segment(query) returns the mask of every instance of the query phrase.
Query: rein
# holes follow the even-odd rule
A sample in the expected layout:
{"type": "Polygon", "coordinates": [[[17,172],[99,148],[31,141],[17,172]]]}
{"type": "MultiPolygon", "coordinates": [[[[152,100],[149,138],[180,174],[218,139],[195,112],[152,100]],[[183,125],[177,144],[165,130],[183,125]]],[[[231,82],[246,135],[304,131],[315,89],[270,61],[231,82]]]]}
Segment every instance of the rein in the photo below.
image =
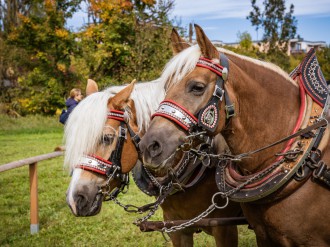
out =
{"type": "Polygon", "coordinates": [[[107,113],[107,118],[110,119],[116,120],[120,122],[119,131],[118,137],[115,149],[111,154],[109,158],[106,160],[96,155],[92,154],[84,156],[80,164],[79,164],[74,167],[90,171],[106,176],[107,180],[106,185],[102,186],[98,193],[103,195],[105,201],[112,200],[117,197],[120,192],[125,193],[125,188],[129,186],[129,173],[122,173],[122,169],[121,158],[123,150],[124,143],[127,138],[127,131],[128,131],[135,146],[139,154],[138,144],[140,140],[138,136],[131,128],[129,124],[129,119],[128,114],[124,111],[112,110],[107,113]],[[120,186],[113,191],[111,191],[110,182],[113,179],[118,179],[120,182],[120,186]]]}

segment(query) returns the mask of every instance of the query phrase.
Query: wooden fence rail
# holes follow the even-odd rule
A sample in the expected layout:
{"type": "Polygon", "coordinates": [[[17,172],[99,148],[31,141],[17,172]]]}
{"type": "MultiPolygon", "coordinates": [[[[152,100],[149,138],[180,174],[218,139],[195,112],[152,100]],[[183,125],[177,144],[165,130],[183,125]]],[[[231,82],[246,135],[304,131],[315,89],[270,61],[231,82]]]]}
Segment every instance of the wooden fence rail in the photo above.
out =
{"type": "Polygon", "coordinates": [[[41,161],[61,156],[65,152],[61,151],[57,151],[51,153],[40,155],[17,161],[2,165],[0,165],[0,173],[6,171],[27,165],[29,165],[30,187],[30,231],[32,235],[39,232],[38,206],[38,192],[37,169],[37,163],[41,161]]]}

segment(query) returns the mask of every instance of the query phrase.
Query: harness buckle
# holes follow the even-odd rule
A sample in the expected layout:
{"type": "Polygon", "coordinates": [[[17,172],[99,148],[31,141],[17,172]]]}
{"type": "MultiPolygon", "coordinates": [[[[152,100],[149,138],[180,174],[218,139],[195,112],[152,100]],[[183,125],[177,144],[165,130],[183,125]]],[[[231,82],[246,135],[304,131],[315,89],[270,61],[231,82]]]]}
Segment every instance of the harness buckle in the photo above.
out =
{"type": "Polygon", "coordinates": [[[121,126],[119,128],[119,138],[122,138],[123,137],[126,141],[127,137],[127,129],[121,126]]]}
{"type": "Polygon", "coordinates": [[[230,104],[232,105],[225,105],[226,117],[228,120],[231,116],[232,117],[236,115],[235,111],[235,107],[234,104],[230,104]]]}
{"type": "Polygon", "coordinates": [[[213,95],[214,96],[220,99],[220,101],[222,101],[224,93],[224,90],[220,87],[217,85],[215,85],[215,87],[213,95]]]}

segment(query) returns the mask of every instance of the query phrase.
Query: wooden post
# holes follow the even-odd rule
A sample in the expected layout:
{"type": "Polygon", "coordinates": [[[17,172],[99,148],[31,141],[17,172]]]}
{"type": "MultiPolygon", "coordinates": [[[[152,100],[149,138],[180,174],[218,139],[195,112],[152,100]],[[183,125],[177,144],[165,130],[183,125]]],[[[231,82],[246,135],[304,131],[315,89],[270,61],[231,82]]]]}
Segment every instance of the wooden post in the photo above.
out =
{"type": "Polygon", "coordinates": [[[32,235],[39,232],[38,210],[38,192],[37,173],[37,162],[29,164],[30,186],[30,231],[32,235]]]}

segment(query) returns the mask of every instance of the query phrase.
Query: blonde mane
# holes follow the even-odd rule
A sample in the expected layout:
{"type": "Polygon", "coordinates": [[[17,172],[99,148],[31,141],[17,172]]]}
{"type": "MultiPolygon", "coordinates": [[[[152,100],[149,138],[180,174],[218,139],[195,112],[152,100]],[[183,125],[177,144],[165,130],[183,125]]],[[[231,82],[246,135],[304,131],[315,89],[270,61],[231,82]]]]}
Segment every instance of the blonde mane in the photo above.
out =
{"type": "MultiPolygon", "coordinates": [[[[84,154],[93,152],[102,135],[106,120],[108,111],[107,106],[108,99],[116,94],[126,86],[114,86],[108,88],[103,91],[95,93],[90,95],[80,102],[70,115],[65,126],[65,132],[64,139],[66,151],[65,154],[64,165],[70,169],[71,171],[84,154]]],[[[137,123],[139,127],[139,131],[146,131],[150,121],[150,117],[155,111],[160,103],[164,98],[164,86],[161,82],[161,80],[155,80],[155,81],[136,84],[132,93],[131,97],[135,104],[137,123]]]]}
{"type": "MultiPolygon", "coordinates": [[[[200,47],[197,44],[186,49],[179,53],[170,60],[166,65],[161,76],[161,80],[162,80],[165,86],[165,90],[168,91],[170,87],[180,81],[187,75],[195,68],[197,62],[201,55],[200,47]]],[[[277,66],[271,63],[266,62],[245,56],[237,54],[233,52],[223,48],[216,48],[221,52],[229,56],[237,57],[238,58],[252,63],[256,65],[272,71],[278,74],[283,77],[297,87],[297,83],[289,77],[287,73],[277,66]]]]}
{"type": "Polygon", "coordinates": [[[219,51],[227,55],[239,58],[246,61],[250,62],[258,66],[260,66],[266,69],[268,69],[274,72],[283,77],[294,85],[298,87],[297,83],[289,76],[290,75],[281,69],[281,68],[274,64],[256,59],[242,55],[238,54],[223,48],[217,48],[219,51]]]}

